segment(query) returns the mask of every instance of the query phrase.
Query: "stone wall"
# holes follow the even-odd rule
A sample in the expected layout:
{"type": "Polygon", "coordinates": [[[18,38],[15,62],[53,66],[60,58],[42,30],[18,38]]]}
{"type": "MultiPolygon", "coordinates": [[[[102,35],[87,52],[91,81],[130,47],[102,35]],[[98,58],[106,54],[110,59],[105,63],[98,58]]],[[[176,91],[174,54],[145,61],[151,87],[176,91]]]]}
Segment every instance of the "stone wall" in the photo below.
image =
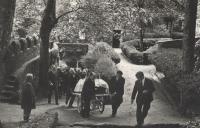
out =
{"type": "Polygon", "coordinates": [[[6,48],[0,52],[0,85],[2,85],[5,77],[13,73],[18,69],[25,63],[34,58],[39,54],[39,40],[37,36],[31,36],[33,37],[21,38],[16,40],[12,40],[6,48]]]}
{"type": "MultiPolygon", "coordinates": [[[[39,92],[38,90],[40,89],[38,84],[39,76],[39,60],[40,58],[38,54],[37,56],[26,62],[18,69],[11,75],[15,76],[18,79],[20,88],[22,87],[20,86],[22,86],[25,79],[26,74],[28,73],[32,73],[34,77],[33,84],[36,90],[36,96],[37,94],[38,96],[37,92],[39,92]]],[[[51,49],[50,52],[50,54],[53,53],[59,49],[51,49]]]]}
{"type": "MultiPolygon", "coordinates": [[[[181,39],[173,39],[175,40],[170,40],[158,41],[157,43],[159,48],[175,48],[182,49],[183,40],[181,39]]],[[[195,42],[199,40],[200,39],[198,36],[195,41],[195,42]]]]}

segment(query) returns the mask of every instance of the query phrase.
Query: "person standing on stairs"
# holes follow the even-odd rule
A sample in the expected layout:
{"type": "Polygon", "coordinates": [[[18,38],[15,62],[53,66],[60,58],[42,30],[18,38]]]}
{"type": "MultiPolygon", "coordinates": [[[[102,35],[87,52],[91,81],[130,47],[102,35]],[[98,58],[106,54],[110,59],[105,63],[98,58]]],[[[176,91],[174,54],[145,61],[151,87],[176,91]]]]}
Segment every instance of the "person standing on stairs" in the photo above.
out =
{"type": "Polygon", "coordinates": [[[137,80],[136,80],[134,88],[132,93],[131,102],[132,105],[135,99],[137,93],[136,104],[137,102],[137,109],[136,113],[137,121],[137,126],[140,127],[142,126],[150,108],[151,103],[153,100],[153,93],[155,90],[154,86],[151,80],[144,77],[144,76],[143,72],[137,72],[136,75],[137,80]]]}

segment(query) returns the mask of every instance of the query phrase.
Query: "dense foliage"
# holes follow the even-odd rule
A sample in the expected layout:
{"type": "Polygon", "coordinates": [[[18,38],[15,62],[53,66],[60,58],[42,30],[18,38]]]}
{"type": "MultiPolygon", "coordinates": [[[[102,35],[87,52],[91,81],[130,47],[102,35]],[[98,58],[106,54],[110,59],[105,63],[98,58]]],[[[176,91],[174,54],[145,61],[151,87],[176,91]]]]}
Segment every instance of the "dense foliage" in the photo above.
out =
{"type": "Polygon", "coordinates": [[[168,80],[166,84],[166,87],[173,97],[179,103],[181,110],[184,114],[186,113],[188,108],[191,108],[193,105],[198,104],[200,103],[198,100],[200,97],[200,90],[199,92],[200,86],[200,76],[199,72],[194,72],[190,74],[186,74],[182,73],[182,66],[181,68],[182,60],[182,50],[178,49],[168,48],[170,49],[164,49],[160,50],[155,53],[150,55],[150,57],[149,57],[152,63],[156,66],[157,70],[158,70],[164,73],[165,75],[166,80],[168,80]]]}
{"type": "MultiPolygon", "coordinates": [[[[157,28],[162,28],[164,27],[156,27],[162,24],[167,23],[162,21],[161,18],[168,16],[174,17],[177,19],[182,13],[181,6],[184,2],[181,0],[175,0],[179,2],[172,2],[169,0],[165,0],[156,1],[158,0],[147,1],[141,2],[137,0],[128,1],[112,0],[100,0],[102,1],[94,0],[57,0],[56,15],[59,16],[63,15],[63,17],[59,19],[59,21],[53,31],[51,40],[60,40],[60,41],[73,43],[78,41],[80,32],[86,33],[85,34],[87,42],[94,40],[98,41],[102,40],[109,43],[112,41],[113,29],[123,29],[125,30],[123,34],[125,36],[129,33],[138,35],[142,23],[150,30],[157,30],[157,28]],[[64,15],[67,11],[71,11],[71,13],[64,15]]],[[[19,0],[16,6],[16,10],[14,26],[14,37],[18,36],[23,37],[29,34],[38,33],[42,17],[43,12],[45,5],[45,0],[38,1],[26,0],[19,0]]],[[[164,30],[167,31],[167,29],[164,30]]]]}
{"type": "Polygon", "coordinates": [[[103,77],[109,79],[116,74],[117,69],[114,62],[109,58],[106,56],[102,56],[102,57],[98,59],[97,63],[95,65],[95,71],[96,73],[101,75],[103,77]]]}
{"type": "Polygon", "coordinates": [[[115,64],[120,62],[120,59],[118,55],[111,47],[111,46],[104,42],[97,42],[96,45],[89,49],[91,50],[83,57],[82,56],[81,62],[83,65],[84,66],[96,72],[101,74],[103,76],[107,78],[107,79],[113,76],[116,72],[116,68],[115,64]]]}
{"type": "Polygon", "coordinates": [[[158,46],[154,44],[156,44],[156,42],[160,39],[158,39],[154,38],[156,39],[145,39],[144,42],[144,51],[140,51],[140,40],[138,39],[133,40],[124,42],[123,43],[121,46],[122,51],[126,57],[127,56],[133,63],[138,64],[149,64],[148,59],[149,54],[151,54],[156,51],[157,51],[158,46]]]}

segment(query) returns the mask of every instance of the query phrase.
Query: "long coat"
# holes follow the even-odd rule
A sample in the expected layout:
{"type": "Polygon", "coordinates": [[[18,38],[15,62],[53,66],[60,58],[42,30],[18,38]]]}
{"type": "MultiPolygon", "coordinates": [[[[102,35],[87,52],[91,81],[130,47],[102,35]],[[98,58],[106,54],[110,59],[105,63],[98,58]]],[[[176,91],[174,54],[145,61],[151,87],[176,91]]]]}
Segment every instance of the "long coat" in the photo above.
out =
{"type": "Polygon", "coordinates": [[[76,75],[69,74],[68,77],[68,83],[70,90],[72,90],[73,91],[79,79],[79,77],[75,74],[76,75]]]}
{"type": "Polygon", "coordinates": [[[35,94],[34,89],[31,83],[30,82],[26,82],[28,83],[25,83],[22,89],[21,98],[21,108],[24,109],[34,109],[36,108],[35,103],[35,94]]]}
{"type": "Polygon", "coordinates": [[[111,102],[117,102],[121,103],[123,101],[124,89],[125,79],[122,77],[117,80],[117,78],[116,77],[112,77],[111,82],[110,88],[110,92],[113,93],[115,92],[116,93],[112,98],[113,101],[111,102]]]}
{"type": "Polygon", "coordinates": [[[132,99],[135,99],[137,93],[136,103],[137,101],[137,103],[146,102],[151,102],[153,99],[153,93],[155,90],[155,89],[151,80],[146,78],[145,77],[144,85],[142,85],[142,84],[138,79],[135,83],[135,84],[132,94],[132,99]],[[143,91],[145,90],[148,92],[144,94],[143,91]]]}
{"type": "Polygon", "coordinates": [[[91,100],[95,95],[95,82],[89,78],[87,78],[84,83],[82,91],[81,96],[84,100],[91,100]]]}

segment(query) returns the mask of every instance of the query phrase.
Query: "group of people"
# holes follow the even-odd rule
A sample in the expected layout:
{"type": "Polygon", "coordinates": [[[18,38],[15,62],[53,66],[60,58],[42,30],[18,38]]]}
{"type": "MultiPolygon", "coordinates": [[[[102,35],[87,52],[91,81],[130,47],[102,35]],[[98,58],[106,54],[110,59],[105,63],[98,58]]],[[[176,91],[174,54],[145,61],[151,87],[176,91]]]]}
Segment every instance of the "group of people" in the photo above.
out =
{"type": "MultiPolygon", "coordinates": [[[[85,78],[85,82],[84,82],[81,94],[82,107],[81,114],[83,118],[88,118],[90,114],[90,103],[93,98],[95,98],[95,73],[90,72],[86,69],[83,70],[71,68],[67,68],[64,72],[57,68],[51,68],[49,71],[49,88],[48,103],[51,103],[51,97],[54,91],[56,104],[59,104],[58,100],[64,93],[66,97],[65,103],[68,107],[72,107],[75,97],[72,93],[79,79],[85,78]]],[[[150,108],[151,103],[153,100],[153,93],[155,89],[151,80],[147,78],[145,78],[143,72],[137,72],[136,75],[137,81],[136,79],[135,85],[132,92],[131,101],[131,105],[136,99],[137,107],[136,115],[137,119],[137,125],[142,126],[150,108]]],[[[112,77],[109,87],[111,103],[112,105],[112,117],[115,117],[118,109],[123,101],[124,89],[125,79],[122,71],[117,71],[116,76],[112,77]]],[[[35,94],[34,89],[32,84],[33,80],[33,75],[29,73],[26,75],[26,79],[22,91],[21,106],[24,111],[24,120],[28,122],[31,110],[35,108],[35,94]]]]}
{"type": "Polygon", "coordinates": [[[75,97],[73,94],[74,89],[76,85],[79,80],[86,77],[88,71],[87,69],[75,68],[66,67],[64,70],[61,70],[61,68],[57,68],[53,66],[52,66],[49,71],[49,84],[48,99],[48,103],[51,104],[51,99],[53,92],[55,96],[55,102],[58,106],[59,102],[58,104],[59,97],[60,98],[65,95],[66,97],[65,103],[69,106],[67,107],[73,107],[73,104],[75,97]]]}

